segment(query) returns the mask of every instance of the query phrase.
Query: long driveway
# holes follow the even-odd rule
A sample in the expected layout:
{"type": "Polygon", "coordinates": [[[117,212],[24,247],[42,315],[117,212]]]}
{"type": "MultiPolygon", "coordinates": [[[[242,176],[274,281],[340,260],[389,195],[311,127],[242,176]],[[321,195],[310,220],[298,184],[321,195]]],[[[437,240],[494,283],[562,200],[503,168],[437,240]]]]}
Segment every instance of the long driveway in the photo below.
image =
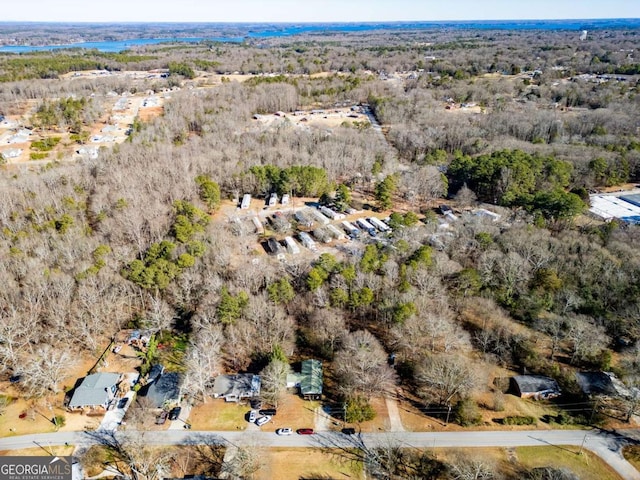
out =
{"type": "Polygon", "coordinates": [[[277,436],[273,431],[248,432],[226,431],[211,432],[207,431],[171,430],[156,432],[129,431],[115,432],[61,432],[0,438],[0,450],[10,450],[41,446],[61,445],[67,443],[79,446],[116,442],[126,442],[127,438],[136,438],[150,445],[243,444],[267,447],[373,447],[397,444],[409,447],[434,448],[457,447],[507,447],[552,445],[560,447],[569,445],[582,446],[598,455],[620,474],[623,479],[640,480],[640,473],[623,458],[620,451],[623,446],[631,444],[640,444],[640,430],[603,431],[594,429],[588,430],[486,431],[365,433],[353,436],[348,436],[338,432],[321,432],[314,435],[277,436]]]}

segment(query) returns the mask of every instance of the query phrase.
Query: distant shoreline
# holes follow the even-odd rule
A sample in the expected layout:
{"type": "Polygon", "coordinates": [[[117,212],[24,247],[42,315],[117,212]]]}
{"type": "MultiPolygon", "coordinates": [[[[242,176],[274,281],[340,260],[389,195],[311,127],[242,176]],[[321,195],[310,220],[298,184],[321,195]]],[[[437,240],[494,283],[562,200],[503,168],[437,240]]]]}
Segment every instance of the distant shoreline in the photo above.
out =
{"type": "MultiPolygon", "coordinates": [[[[246,40],[331,33],[363,33],[377,31],[399,31],[445,29],[450,30],[512,30],[567,31],[640,28],[640,18],[621,19],[514,20],[444,21],[402,22],[343,22],[306,23],[300,22],[278,23],[203,23],[199,22],[187,23],[183,22],[171,23],[154,22],[148,23],[131,23],[25,22],[1,21],[0,25],[10,25],[15,28],[39,25],[53,26],[58,25],[62,28],[61,35],[72,33],[66,29],[74,29],[73,36],[80,35],[79,31],[93,26],[114,28],[121,27],[127,29],[119,33],[120,39],[116,40],[111,39],[88,41],[60,42],[39,45],[27,44],[24,38],[19,40],[0,37],[0,53],[26,53],[40,51],[82,48],[114,53],[120,52],[139,45],[149,45],[176,42],[196,43],[209,41],[213,42],[240,43],[246,40]],[[147,30],[154,27],[159,30],[151,33],[147,30]],[[139,36],[145,33],[151,36],[145,38],[139,36]]],[[[114,36],[105,34],[106,39],[114,36]]]]}

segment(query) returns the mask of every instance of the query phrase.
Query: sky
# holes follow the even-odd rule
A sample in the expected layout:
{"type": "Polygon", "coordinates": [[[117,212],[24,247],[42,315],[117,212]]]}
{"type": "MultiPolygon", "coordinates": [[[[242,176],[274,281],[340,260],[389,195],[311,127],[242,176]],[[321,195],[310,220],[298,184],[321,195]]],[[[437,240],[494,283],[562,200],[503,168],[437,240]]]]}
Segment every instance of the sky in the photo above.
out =
{"type": "Polygon", "coordinates": [[[460,20],[634,18],[640,18],[640,0],[107,0],[21,0],[11,2],[11,8],[3,8],[1,21],[95,22],[354,22],[460,20]]]}

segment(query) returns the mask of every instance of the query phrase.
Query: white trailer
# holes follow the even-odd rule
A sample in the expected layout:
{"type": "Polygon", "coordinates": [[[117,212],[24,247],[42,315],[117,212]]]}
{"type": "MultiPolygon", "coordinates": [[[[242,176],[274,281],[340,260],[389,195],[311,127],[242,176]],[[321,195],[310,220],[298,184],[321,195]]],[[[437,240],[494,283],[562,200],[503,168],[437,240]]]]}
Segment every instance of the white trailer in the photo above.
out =
{"type": "Polygon", "coordinates": [[[338,240],[343,240],[346,238],[345,237],[344,233],[339,230],[334,225],[330,224],[326,226],[327,229],[331,234],[334,237],[338,240]]]}
{"type": "Polygon", "coordinates": [[[299,232],[298,234],[302,245],[309,249],[313,251],[317,251],[317,247],[315,242],[308,233],[304,232],[299,232]]]}
{"type": "Polygon", "coordinates": [[[300,253],[300,250],[298,245],[292,237],[288,236],[284,239],[287,249],[290,254],[296,254],[300,253]]]}
{"type": "Polygon", "coordinates": [[[244,194],[241,204],[240,208],[243,209],[247,209],[250,207],[251,199],[251,195],[249,194],[244,194]]]}
{"type": "Polygon", "coordinates": [[[326,216],[333,220],[341,220],[345,218],[343,214],[336,212],[333,210],[325,206],[321,206],[320,208],[320,212],[326,216]]]}
{"type": "Polygon", "coordinates": [[[376,233],[376,229],[368,222],[364,219],[359,219],[355,222],[364,230],[367,231],[370,235],[374,236],[376,233]]]}
{"type": "Polygon", "coordinates": [[[259,218],[255,216],[251,219],[255,227],[255,232],[259,235],[264,234],[264,228],[262,223],[259,219],[259,218]]]}
{"type": "Polygon", "coordinates": [[[348,235],[353,236],[357,236],[359,233],[359,229],[354,226],[351,222],[346,221],[342,221],[341,224],[348,235]]]}
{"type": "Polygon", "coordinates": [[[383,222],[379,219],[375,217],[370,217],[366,220],[381,232],[386,232],[391,230],[390,227],[383,222]]]}
{"type": "Polygon", "coordinates": [[[308,210],[313,217],[323,225],[329,224],[330,223],[330,219],[328,218],[319,211],[315,209],[312,208],[308,210]]]}
{"type": "Polygon", "coordinates": [[[290,200],[290,198],[289,194],[283,194],[282,198],[281,199],[281,204],[284,205],[288,205],[290,200]]]}
{"type": "Polygon", "coordinates": [[[276,193],[272,193],[269,198],[268,202],[268,206],[271,207],[276,206],[276,205],[278,201],[278,197],[276,193]]]}

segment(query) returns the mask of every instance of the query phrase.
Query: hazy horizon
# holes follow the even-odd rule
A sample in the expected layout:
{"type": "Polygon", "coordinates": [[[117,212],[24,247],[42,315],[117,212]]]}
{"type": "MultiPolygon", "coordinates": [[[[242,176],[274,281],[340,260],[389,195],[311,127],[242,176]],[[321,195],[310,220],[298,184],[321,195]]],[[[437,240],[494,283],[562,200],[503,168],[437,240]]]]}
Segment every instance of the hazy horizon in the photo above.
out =
{"type": "Polygon", "coordinates": [[[62,3],[54,3],[49,0],[24,0],[6,15],[2,23],[20,23],[24,22],[47,23],[361,23],[461,21],[572,20],[622,19],[640,18],[640,2],[625,0],[584,0],[578,3],[573,0],[540,0],[534,4],[525,4],[508,0],[477,1],[473,0],[452,0],[445,3],[431,0],[271,0],[267,2],[260,0],[236,0],[232,2],[191,0],[184,0],[178,4],[172,0],[113,0],[109,3],[81,0],[69,0],[62,3]]]}

